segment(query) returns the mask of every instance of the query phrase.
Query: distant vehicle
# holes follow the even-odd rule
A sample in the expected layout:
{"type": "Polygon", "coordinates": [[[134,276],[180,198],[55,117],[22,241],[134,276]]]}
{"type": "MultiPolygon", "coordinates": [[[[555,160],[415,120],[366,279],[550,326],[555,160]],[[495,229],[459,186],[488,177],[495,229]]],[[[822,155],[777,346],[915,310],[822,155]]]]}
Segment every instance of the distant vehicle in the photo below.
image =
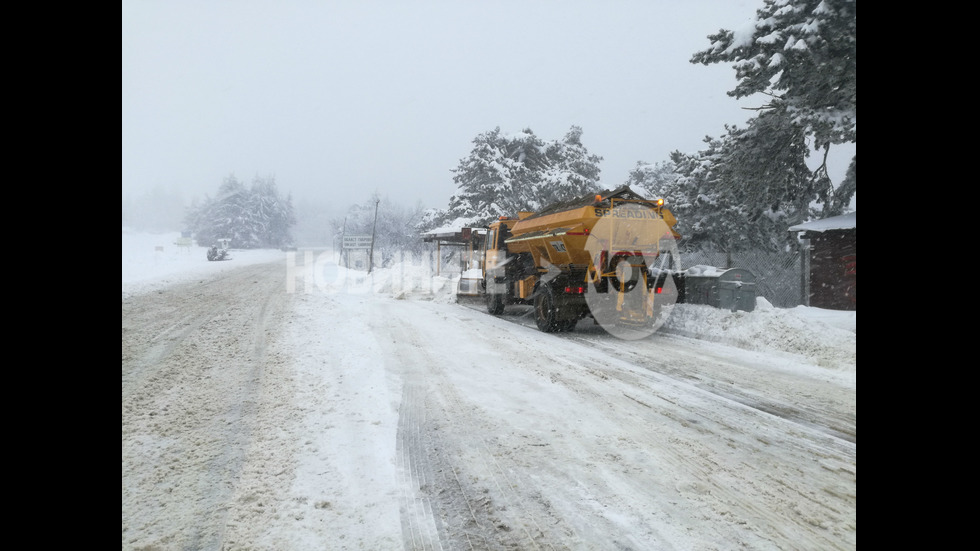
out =
{"type": "Polygon", "coordinates": [[[229,249],[230,239],[225,238],[217,239],[217,243],[208,248],[207,255],[207,259],[211,261],[231,260],[229,249]]]}

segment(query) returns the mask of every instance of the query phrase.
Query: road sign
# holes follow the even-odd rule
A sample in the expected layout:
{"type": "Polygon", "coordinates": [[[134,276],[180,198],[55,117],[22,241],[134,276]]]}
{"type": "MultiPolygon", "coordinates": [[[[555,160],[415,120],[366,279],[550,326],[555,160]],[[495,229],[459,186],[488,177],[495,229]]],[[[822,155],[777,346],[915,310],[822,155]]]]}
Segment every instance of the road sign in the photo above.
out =
{"type": "Polygon", "coordinates": [[[370,249],[372,242],[372,235],[345,235],[343,238],[343,249],[370,249]]]}

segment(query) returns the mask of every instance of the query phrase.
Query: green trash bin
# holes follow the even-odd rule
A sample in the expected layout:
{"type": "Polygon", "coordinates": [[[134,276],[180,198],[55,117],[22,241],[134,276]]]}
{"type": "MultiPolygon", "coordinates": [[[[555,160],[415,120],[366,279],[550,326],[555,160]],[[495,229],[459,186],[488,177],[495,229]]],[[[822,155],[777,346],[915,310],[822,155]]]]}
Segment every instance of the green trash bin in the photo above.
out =
{"type": "Polygon", "coordinates": [[[721,309],[732,310],[753,311],[756,305],[757,287],[755,276],[748,270],[736,268],[726,270],[710,266],[698,265],[684,271],[684,298],[683,302],[693,304],[705,304],[721,309]]]}
{"type": "Polygon", "coordinates": [[[724,271],[717,279],[717,307],[723,309],[734,311],[738,310],[750,312],[754,310],[756,304],[757,290],[756,277],[747,269],[733,268],[724,271]]]}
{"type": "Polygon", "coordinates": [[[718,301],[715,296],[716,279],[722,273],[719,269],[712,266],[702,265],[696,265],[683,271],[684,290],[682,302],[693,304],[712,304],[718,301]]]}

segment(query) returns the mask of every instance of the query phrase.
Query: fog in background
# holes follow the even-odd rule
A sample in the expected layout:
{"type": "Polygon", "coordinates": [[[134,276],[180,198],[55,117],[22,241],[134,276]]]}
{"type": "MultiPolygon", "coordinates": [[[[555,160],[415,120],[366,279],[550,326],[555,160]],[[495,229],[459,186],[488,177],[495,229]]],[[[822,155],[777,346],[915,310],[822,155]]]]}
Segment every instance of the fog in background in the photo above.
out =
{"type": "MultiPolygon", "coordinates": [[[[255,177],[274,177],[282,196],[291,196],[297,213],[296,241],[304,245],[330,238],[322,229],[327,220],[378,194],[402,205],[445,208],[456,189],[452,171],[471,151],[473,138],[498,126],[506,134],[529,128],[543,141],[561,139],[573,125],[583,128],[582,141],[590,153],[602,156],[601,184],[609,189],[623,184],[638,161],[655,163],[667,160],[671,150],[692,153],[704,148],[705,136],[722,136],[725,124],[744,125],[764,98],[735,100],[725,93],[736,86],[735,72],[726,65],[701,66],[688,62],[694,53],[709,47],[708,34],[749,24],[763,0],[560,0],[474,2],[440,1],[291,0],[286,2],[250,0],[174,1],[126,0],[122,1],[122,222],[160,230],[179,230],[185,207],[214,194],[230,174],[248,186],[255,177]]],[[[832,148],[831,178],[838,184],[854,151],[832,148]]]]}

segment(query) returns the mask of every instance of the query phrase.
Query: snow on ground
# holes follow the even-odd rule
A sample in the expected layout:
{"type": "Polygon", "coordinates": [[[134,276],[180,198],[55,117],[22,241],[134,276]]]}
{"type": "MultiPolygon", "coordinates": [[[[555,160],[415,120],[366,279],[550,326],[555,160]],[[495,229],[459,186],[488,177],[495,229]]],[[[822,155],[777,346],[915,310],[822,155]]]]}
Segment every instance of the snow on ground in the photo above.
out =
{"type": "MultiPolygon", "coordinates": [[[[122,297],[161,292],[170,285],[202,279],[245,265],[281,261],[287,265],[286,291],[293,292],[287,340],[268,351],[268,357],[290,356],[290,365],[269,364],[252,447],[237,452],[248,457],[234,486],[224,537],[229,549],[402,549],[406,522],[423,542],[437,539],[430,506],[442,505],[437,495],[403,493],[421,482],[409,478],[420,455],[404,452],[407,432],[442,440],[418,443],[418,449],[438,449],[458,464],[422,464],[426,477],[455,472],[453,466],[466,465],[471,476],[454,481],[470,504],[500,505],[497,509],[471,511],[492,538],[519,538],[528,521],[547,534],[540,541],[577,542],[576,549],[647,548],[703,549],[852,548],[856,539],[855,444],[796,424],[786,433],[782,419],[766,412],[790,410],[832,381],[840,390],[799,415],[848,415],[841,424],[853,427],[856,362],[856,314],[805,307],[779,309],[760,299],[754,312],[731,312],[701,305],[676,305],[662,330],[692,342],[657,341],[650,346],[688,362],[678,367],[697,378],[670,377],[633,367],[631,361],[608,355],[609,339],[593,340],[596,328],[583,328],[565,338],[585,339],[596,347],[570,340],[567,353],[554,346],[558,337],[485,314],[471,298],[470,311],[456,304],[457,273],[436,274],[428,262],[402,262],[368,273],[338,267],[335,254],[316,251],[233,250],[229,261],[208,262],[205,247],[178,248],[179,233],[150,235],[123,231],[122,297]],[[711,379],[697,377],[701,364],[715,364],[712,354],[725,358],[724,389],[703,393],[711,379]],[[440,431],[417,431],[429,415],[440,431]],[[467,333],[471,327],[494,328],[490,335],[467,333]],[[744,401],[758,401],[768,407],[743,407],[744,401]],[[594,405],[584,416],[582,402],[594,405]]],[[[155,396],[124,419],[124,481],[151,480],[141,491],[169,509],[124,501],[124,549],[149,549],[193,525],[195,475],[212,465],[173,452],[178,443],[198,436],[164,421],[181,413],[204,425],[214,420],[182,403],[192,394],[209,404],[232,398],[250,402],[246,384],[214,387],[186,382],[155,396]]],[[[207,368],[216,374],[238,371],[216,363],[207,368]]]]}
{"type": "Polygon", "coordinates": [[[285,253],[277,250],[231,250],[231,260],[219,261],[208,261],[206,255],[208,247],[199,246],[195,243],[186,247],[177,245],[182,236],[179,232],[157,233],[142,233],[123,228],[122,233],[122,288],[123,298],[129,295],[155,290],[177,283],[186,282],[248,264],[267,262],[283,258],[285,253]]]}

